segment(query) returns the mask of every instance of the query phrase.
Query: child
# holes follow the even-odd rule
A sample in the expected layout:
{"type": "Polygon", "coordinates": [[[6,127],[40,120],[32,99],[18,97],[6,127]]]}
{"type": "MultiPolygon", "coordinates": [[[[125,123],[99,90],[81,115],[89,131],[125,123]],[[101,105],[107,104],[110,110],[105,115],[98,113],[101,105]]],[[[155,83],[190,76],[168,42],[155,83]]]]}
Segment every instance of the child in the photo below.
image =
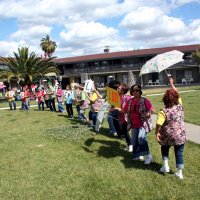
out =
{"type": "Polygon", "coordinates": [[[63,93],[61,88],[58,84],[58,87],[56,95],[58,104],[58,108],[59,112],[60,112],[64,113],[65,111],[62,104],[63,98],[63,93]]]}
{"type": "Polygon", "coordinates": [[[15,91],[13,89],[9,88],[10,89],[6,92],[5,96],[7,99],[7,100],[9,103],[10,110],[13,110],[13,106],[15,111],[16,109],[15,95],[15,91]]]}
{"type": "Polygon", "coordinates": [[[72,103],[73,103],[72,94],[71,86],[69,85],[66,86],[66,91],[64,93],[66,108],[68,115],[68,117],[73,118],[74,118],[72,103]]]}
{"type": "Polygon", "coordinates": [[[41,110],[41,105],[42,107],[43,112],[44,110],[44,92],[41,87],[39,87],[37,93],[36,91],[36,96],[38,104],[38,109],[41,110]]]}

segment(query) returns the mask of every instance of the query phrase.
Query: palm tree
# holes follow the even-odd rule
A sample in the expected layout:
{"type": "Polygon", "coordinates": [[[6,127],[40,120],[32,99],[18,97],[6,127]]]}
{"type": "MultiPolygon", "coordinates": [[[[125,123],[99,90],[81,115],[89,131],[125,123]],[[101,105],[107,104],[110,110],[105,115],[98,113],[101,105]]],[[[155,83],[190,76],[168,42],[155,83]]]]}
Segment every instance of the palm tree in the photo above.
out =
{"type": "Polygon", "coordinates": [[[56,47],[57,47],[56,42],[55,42],[51,40],[50,39],[49,35],[45,36],[47,37],[41,39],[40,46],[44,52],[45,58],[48,56],[50,58],[55,51],[56,47]]]}
{"type": "Polygon", "coordinates": [[[7,68],[1,69],[0,70],[0,77],[6,77],[9,81],[9,83],[11,79],[15,79],[19,84],[20,80],[24,80],[26,85],[27,84],[33,82],[34,79],[38,79],[43,77],[48,73],[53,72],[57,74],[58,76],[59,72],[54,62],[52,60],[56,57],[52,57],[47,59],[43,59],[39,57],[34,53],[36,52],[31,52],[29,55],[29,49],[26,47],[21,47],[23,48],[18,48],[18,53],[14,52],[14,57],[7,57],[9,58],[0,57],[0,62],[1,62],[7,66],[7,68]]]}

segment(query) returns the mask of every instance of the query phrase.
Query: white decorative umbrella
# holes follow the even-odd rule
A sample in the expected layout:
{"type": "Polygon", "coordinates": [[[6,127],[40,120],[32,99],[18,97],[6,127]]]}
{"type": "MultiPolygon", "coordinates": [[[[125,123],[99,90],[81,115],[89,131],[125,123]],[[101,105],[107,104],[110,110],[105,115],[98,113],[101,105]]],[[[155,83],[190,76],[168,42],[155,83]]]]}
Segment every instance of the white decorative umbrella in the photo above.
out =
{"type": "Polygon", "coordinates": [[[160,54],[159,54],[148,61],[143,65],[140,71],[140,76],[144,74],[146,74],[156,72],[160,72],[173,65],[182,61],[184,61],[182,57],[183,57],[184,54],[182,52],[175,50],[164,53],[160,54]]]}

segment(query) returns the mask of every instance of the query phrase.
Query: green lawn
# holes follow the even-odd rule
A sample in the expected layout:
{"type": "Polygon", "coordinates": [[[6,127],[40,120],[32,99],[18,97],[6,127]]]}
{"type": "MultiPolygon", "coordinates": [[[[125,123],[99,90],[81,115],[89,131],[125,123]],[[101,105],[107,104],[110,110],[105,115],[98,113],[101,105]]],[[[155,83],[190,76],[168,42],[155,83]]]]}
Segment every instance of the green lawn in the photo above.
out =
{"type": "MultiPolygon", "coordinates": [[[[200,125],[200,108],[199,104],[200,96],[200,90],[198,89],[195,91],[189,91],[185,93],[181,93],[181,90],[180,92],[180,96],[182,99],[184,109],[185,119],[186,122],[198,125],[200,125]]],[[[155,111],[158,112],[162,107],[163,109],[163,101],[162,103],[163,94],[155,96],[147,96],[147,97],[151,102],[155,108],[155,111]]]]}
{"type": "MultiPolygon", "coordinates": [[[[124,200],[134,199],[157,200],[188,200],[199,199],[200,193],[200,169],[199,165],[200,155],[200,145],[188,142],[185,148],[185,161],[184,180],[179,180],[172,175],[175,171],[175,162],[173,152],[171,149],[170,162],[172,173],[163,175],[158,172],[162,162],[161,157],[159,144],[155,141],[155,134],[149,133],[150,148],[155,161],[149,166],[144,166],[141,161],[131,161],[131,154],[122,149],[125,147],[125,141],[112,137],[108,137],[107,125],[106,120],[100,133],[96,135],[85,126],[79,123],[76,119],[72,120],[68,119],[65,114],[54,113],[47,111],[38,111],[37,108],[32,108],[31,111],[18,111],[0,110],[1,123],[0,140],[1,163],[0,168],[0,199],[5,200],[22,200],[51,199],[56,200],[71,199],[94,200],[111,199],[124,200]]],[[[187,103],[184,94],[183,99],[185,107],[187,103]]],[[[194,93],[188,93],[189,97],[194,93]]],[[[195,106],[190,110],[195,109],[195,106]]]]}

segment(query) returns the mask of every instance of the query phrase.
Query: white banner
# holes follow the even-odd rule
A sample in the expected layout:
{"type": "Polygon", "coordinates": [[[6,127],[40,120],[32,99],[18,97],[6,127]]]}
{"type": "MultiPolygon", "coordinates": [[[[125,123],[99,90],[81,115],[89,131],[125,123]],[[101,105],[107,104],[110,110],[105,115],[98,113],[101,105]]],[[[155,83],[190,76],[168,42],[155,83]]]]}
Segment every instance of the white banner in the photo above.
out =
{"type": "Polygon", "coordinates": [[[84,87],[84,91],[90,93],[94,90],[94,82],[90,79],[91,80],[86,80],[84,87]]]}
{"type": "Polygon", "coordinates": [[[97,120],[95,128],[95,129],[98,133],[100,129],[102,124],[107,111],[110,107],[110,104],[107,102],[105,102],[101,107],[99,111],[97,116],[97,120]]]}

